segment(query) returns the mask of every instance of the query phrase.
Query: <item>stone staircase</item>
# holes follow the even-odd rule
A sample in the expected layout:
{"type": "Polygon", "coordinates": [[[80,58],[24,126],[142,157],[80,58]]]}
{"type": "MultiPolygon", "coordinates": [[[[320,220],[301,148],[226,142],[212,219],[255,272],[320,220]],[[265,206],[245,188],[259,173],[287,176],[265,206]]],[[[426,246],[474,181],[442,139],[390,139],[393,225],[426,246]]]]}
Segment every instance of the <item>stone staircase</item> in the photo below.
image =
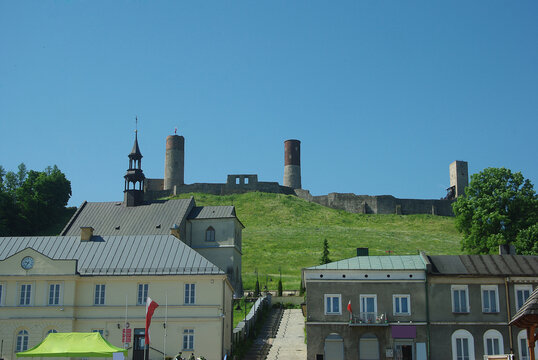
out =
{"type": "Polygon", "coordinates": [[[265,360],[268,354],[271,347],[272,341],[276,336],[282,319],[283,311],[285,311],[281,308],[272,308],[270,313],[262,328],[260,333],[253,343],[249,350],[242,359],[245,360],[265,360]]]}

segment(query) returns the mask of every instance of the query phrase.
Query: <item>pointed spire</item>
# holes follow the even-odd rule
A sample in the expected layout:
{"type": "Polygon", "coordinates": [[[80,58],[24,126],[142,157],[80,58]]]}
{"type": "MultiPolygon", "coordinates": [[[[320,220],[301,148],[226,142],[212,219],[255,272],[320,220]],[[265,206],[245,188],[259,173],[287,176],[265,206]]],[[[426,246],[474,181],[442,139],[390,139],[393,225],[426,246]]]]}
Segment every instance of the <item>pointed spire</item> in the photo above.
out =
{"type": "Polygon", "coordinates": [[[142,158],[143,157],[140,151],[137,139],[137,126],[138,120],[136,116],[135,121],[136,119],[135,136],[135,141],[132,149],[130,155],[129,153],[129,158],[138,160],[142,158]]]}

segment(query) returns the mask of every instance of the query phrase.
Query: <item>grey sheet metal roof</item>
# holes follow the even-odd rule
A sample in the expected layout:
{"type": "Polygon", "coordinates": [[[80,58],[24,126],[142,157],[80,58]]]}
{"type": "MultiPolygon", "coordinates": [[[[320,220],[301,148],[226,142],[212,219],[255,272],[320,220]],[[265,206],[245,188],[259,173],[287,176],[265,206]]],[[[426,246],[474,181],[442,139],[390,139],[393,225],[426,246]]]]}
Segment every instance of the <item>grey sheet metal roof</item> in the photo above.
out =
{"type": "Polygon", "coordinates": [[[236,218],[235,210],[234,206],[205,206],[201,207],[194,207],[188,216],[188,219],[201,219],[224,218],[236,218]]]}
{"type": "Polygon", "coordinates": [[[516,255],[438,255],[434,256],[429,256],[432,266],[432,273],[439,275],[470,275],[493,276],[538,276],[538,256],[516,255]]]}
{"type": "Polygon", "coordinates": [[[81,206],[75,213],[61,233],[61,235],[68,236],[78,236],[80,233],[80,227],[93,227],[95,235],[169,235],[171,227],[175,224],[180,225],[195,205],[194,198],[188,199],[181,199],[157,201],[138,206],[128,207],[124,206],[123,202],[85,202],[81,206]]]}
{"type": "Polygon", "coordinates": [[[94,236],[91,241],[82,242],[79,236],[34,237],[10,237],[0,238],[0,262],[23,250],[30,248],[52,259],[59,260],[77,260],[77,270],[80,275],[180,275],[223,274],[225,273],[201,255],[173,236],[169,235],[152,235],[148,236],[94,236]]]}
{"type": "Polygon", "coordinates": [[[336,270],[340,269],[353,270],[426,270],[426,265],[423,259],[420,255],[403,255],[401,256],[360,256],[313,267],[309,267],[308,269],[316,270],[323,269],[331,269],[336,270]]]}

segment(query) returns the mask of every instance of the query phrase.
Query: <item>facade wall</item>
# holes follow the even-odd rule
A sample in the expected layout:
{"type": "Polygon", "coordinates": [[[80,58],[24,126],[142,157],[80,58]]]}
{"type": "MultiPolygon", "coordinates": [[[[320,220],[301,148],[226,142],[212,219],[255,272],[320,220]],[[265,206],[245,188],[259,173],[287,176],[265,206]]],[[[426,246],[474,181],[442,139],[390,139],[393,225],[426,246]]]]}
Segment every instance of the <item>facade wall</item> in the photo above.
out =
{"type": "Polygon", "coordinates": [[[538,277],[515,278],[505,277],[468,277],[446,276],[431,276],[429,280],[430,316],[431,324],[431,359],[437,359],[450,353],[450,360],[453,355],[451,337],[456,330],[465,330],[472,334],[475,358],[480,359],[485,352],[484,345],[484,334],[491,329],[499,331],[503,339],[503,353],[507,354],[512,352],[518,355],[519,347],[517,336],[521,328],[507,326],[511,318],[517,312],[516,305],[516,287],[523,286],[530,286],[534,289],[538,284],[538,277]],[[466,286],[469,306],[467,313],[453,313],[453,305],[452,286],[466,286]],[[497,290],[497,300],[498,312],[490,313],[483,311],[482,286],[494,286],[497,290]],[[509,304],[507,304],[506,288],[508,292],[509,304]],[[512,342],[509,341],[511,333],[512,342]]]}
{"type": "MultiPolygon", "coordinates": [[[[33,270],[21,274],[18,270],[22,258],[28,254],[29,248],[7,260],[15,262],[16,268],[4,261],[0,262],[0,281],[3,301],[0,307],[0,338],[4,340],[3,349],[3,358],[10,360],[14,360],[18,332],[24,330],[28,332],[28,348],[35,346],[44,338],[49,330],[55,330],[59,332],[89,332],[95,330],[101,330],[105,338],[114,345],[123,347],[121,336],[126,320],[132,329],[143,329],[145,325],[145,304],[138,304],[138,284],[149,284],[148,295],[160,305],[156,310],[151,324],[151,342],[150,359],[162,359],[163,349],[167,356],[175,356],[182,346],[183,330],[188,329],[194,330],[194,353],[198,356],[204,356],[208,359],[222,359],[223,353],[230,353],[231,348],[232,300],[232,290],[224,275],[209,275],[189,276],[185,275],[165,276],[93,276],[83,277],[71,274],[61,275],[62,270],[65,266],[66,261],[55,261],[33,255],[36,260],[33,270]],[[32,284],[31,304],[26,306],[19,305],[20,289],[21,284],[32,284]],[[60,301],[58,305],[48,305],[49,287],[50,283],[61,284],[60,301]],[[105,304],[94,306],[95,284],[105,284],[105,304]],[[195,304],[185,304],[185,283],[195,284],[195,304]],[[7,274],[7,268],[11,268],[11,274],[7,274]],[[164,337],[165,331],[167,335],[165,346],[164,337]],[[166,318],[167,325],[165,329],[163,325],[166,318]],[[50,273],[42,271],[48,268],[50,273]]],[[[132,356],[133,336],[129,344],[129,360],[132,356]]],[[[184,356],[190,352],[184,351],[184,356]]]]}
{"type": "Polygon", "coordinates": [[[190,238],[186,240],[188,245],[222,270],[228,274],[231,283],[237,293],[241,293],[241,282],[242,260],[241,246],[242,236],[242,225],[235,219],[224,218],[226,219],[202,219],[190,220],[188,222],[190,238]],[[206,232],[210,226],[215,232],[215,241],[206,241],[206,232]]]}
{"type": "MultiPolygon", "coordinates": [[[[339,270],[337,275],[321,270],[312,271],[314,277],[320,276],[316,272],[323,273],[325,280],[310,280],[312,276],[307,277],[306,284],[307,320],[306,324],[307,336],[307,353],[308,359],[316,360],[316,354],[324,354],[325,340],[330,334],[337,334],[343,338],[344,354],[344,359],[359,359],[361,348],[361,340],[363,336],[376,336],[380,359],[392,359],[390,352],[394,352],[397,344],[409,343],[416,354],[418,343],[425,345],[427,341],[426,289],[424,280],[402,280],[404,276],[409,279],[409,275],[403,271],[397,272],[398,280],[388,280],[387,275],[396,276],[395,272],[368,271],[369,277],[377,280],[344,280],[340,273],[348,278],[359,276],[364,279],[366,274],[358,274],[339,270]],[[356,318],[361,316],[361,295],[376,295],[377,316],[383,315],[384,320],[379,323],[372,324],[366,323],[357,323],[356,318]],[[393,295],[409,295],[410,305],[410,315],[399,315],[394,313],[394,300],[393,295]],[[340,295],[341,301],[341,314],[326,314],[325,295],[340,295]],[[414,327],[416,332],[413,338],[404,339],[393,337],[393,328],[404,325],[414,327]],[[347,309],[347,305],[350,300],[354,318],[353,324],[350,324],[350,315],[347,309]]],[[[415,278],[417,277],[416,271],[411,271],[415,278]]]]}

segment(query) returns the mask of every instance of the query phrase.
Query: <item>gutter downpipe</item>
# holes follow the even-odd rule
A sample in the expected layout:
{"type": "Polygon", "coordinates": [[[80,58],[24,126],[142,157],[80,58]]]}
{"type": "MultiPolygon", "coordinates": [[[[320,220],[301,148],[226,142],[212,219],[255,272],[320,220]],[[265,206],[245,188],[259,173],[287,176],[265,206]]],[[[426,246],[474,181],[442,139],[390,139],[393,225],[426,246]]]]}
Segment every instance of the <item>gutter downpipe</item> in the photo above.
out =
{"type": "Polygon", "coordinates": [[[425,285],[426,305],[426,318],[427,338],[427,359],[430,359],[430,326],[429,309],[429,305],[428,284],[428,275],[426,270],[425,273],[425,285]]]}
{"type": "Polygon", "coordinates": [[[431,271],[432,265],[425,253],[421,251],[420,254],[425,264],[425,284],[426,318],[427,341],[427,359],[430,359],[430,340],[431,336],[430,331],[430,317],[429,304],[428,281],[428,273],[431,271]]]}
{"type": "Polygon", "coordinates": [[[510,324],[511,320],[510,303],[509,289],[508,282],[509,277],[505,277],[505,291],[506,297],[507,311],[508,321],[507,319],[508,325],[509,335],[510,353],[514,355],[513,346],[512,331],[512,327],[510,324]]]}

